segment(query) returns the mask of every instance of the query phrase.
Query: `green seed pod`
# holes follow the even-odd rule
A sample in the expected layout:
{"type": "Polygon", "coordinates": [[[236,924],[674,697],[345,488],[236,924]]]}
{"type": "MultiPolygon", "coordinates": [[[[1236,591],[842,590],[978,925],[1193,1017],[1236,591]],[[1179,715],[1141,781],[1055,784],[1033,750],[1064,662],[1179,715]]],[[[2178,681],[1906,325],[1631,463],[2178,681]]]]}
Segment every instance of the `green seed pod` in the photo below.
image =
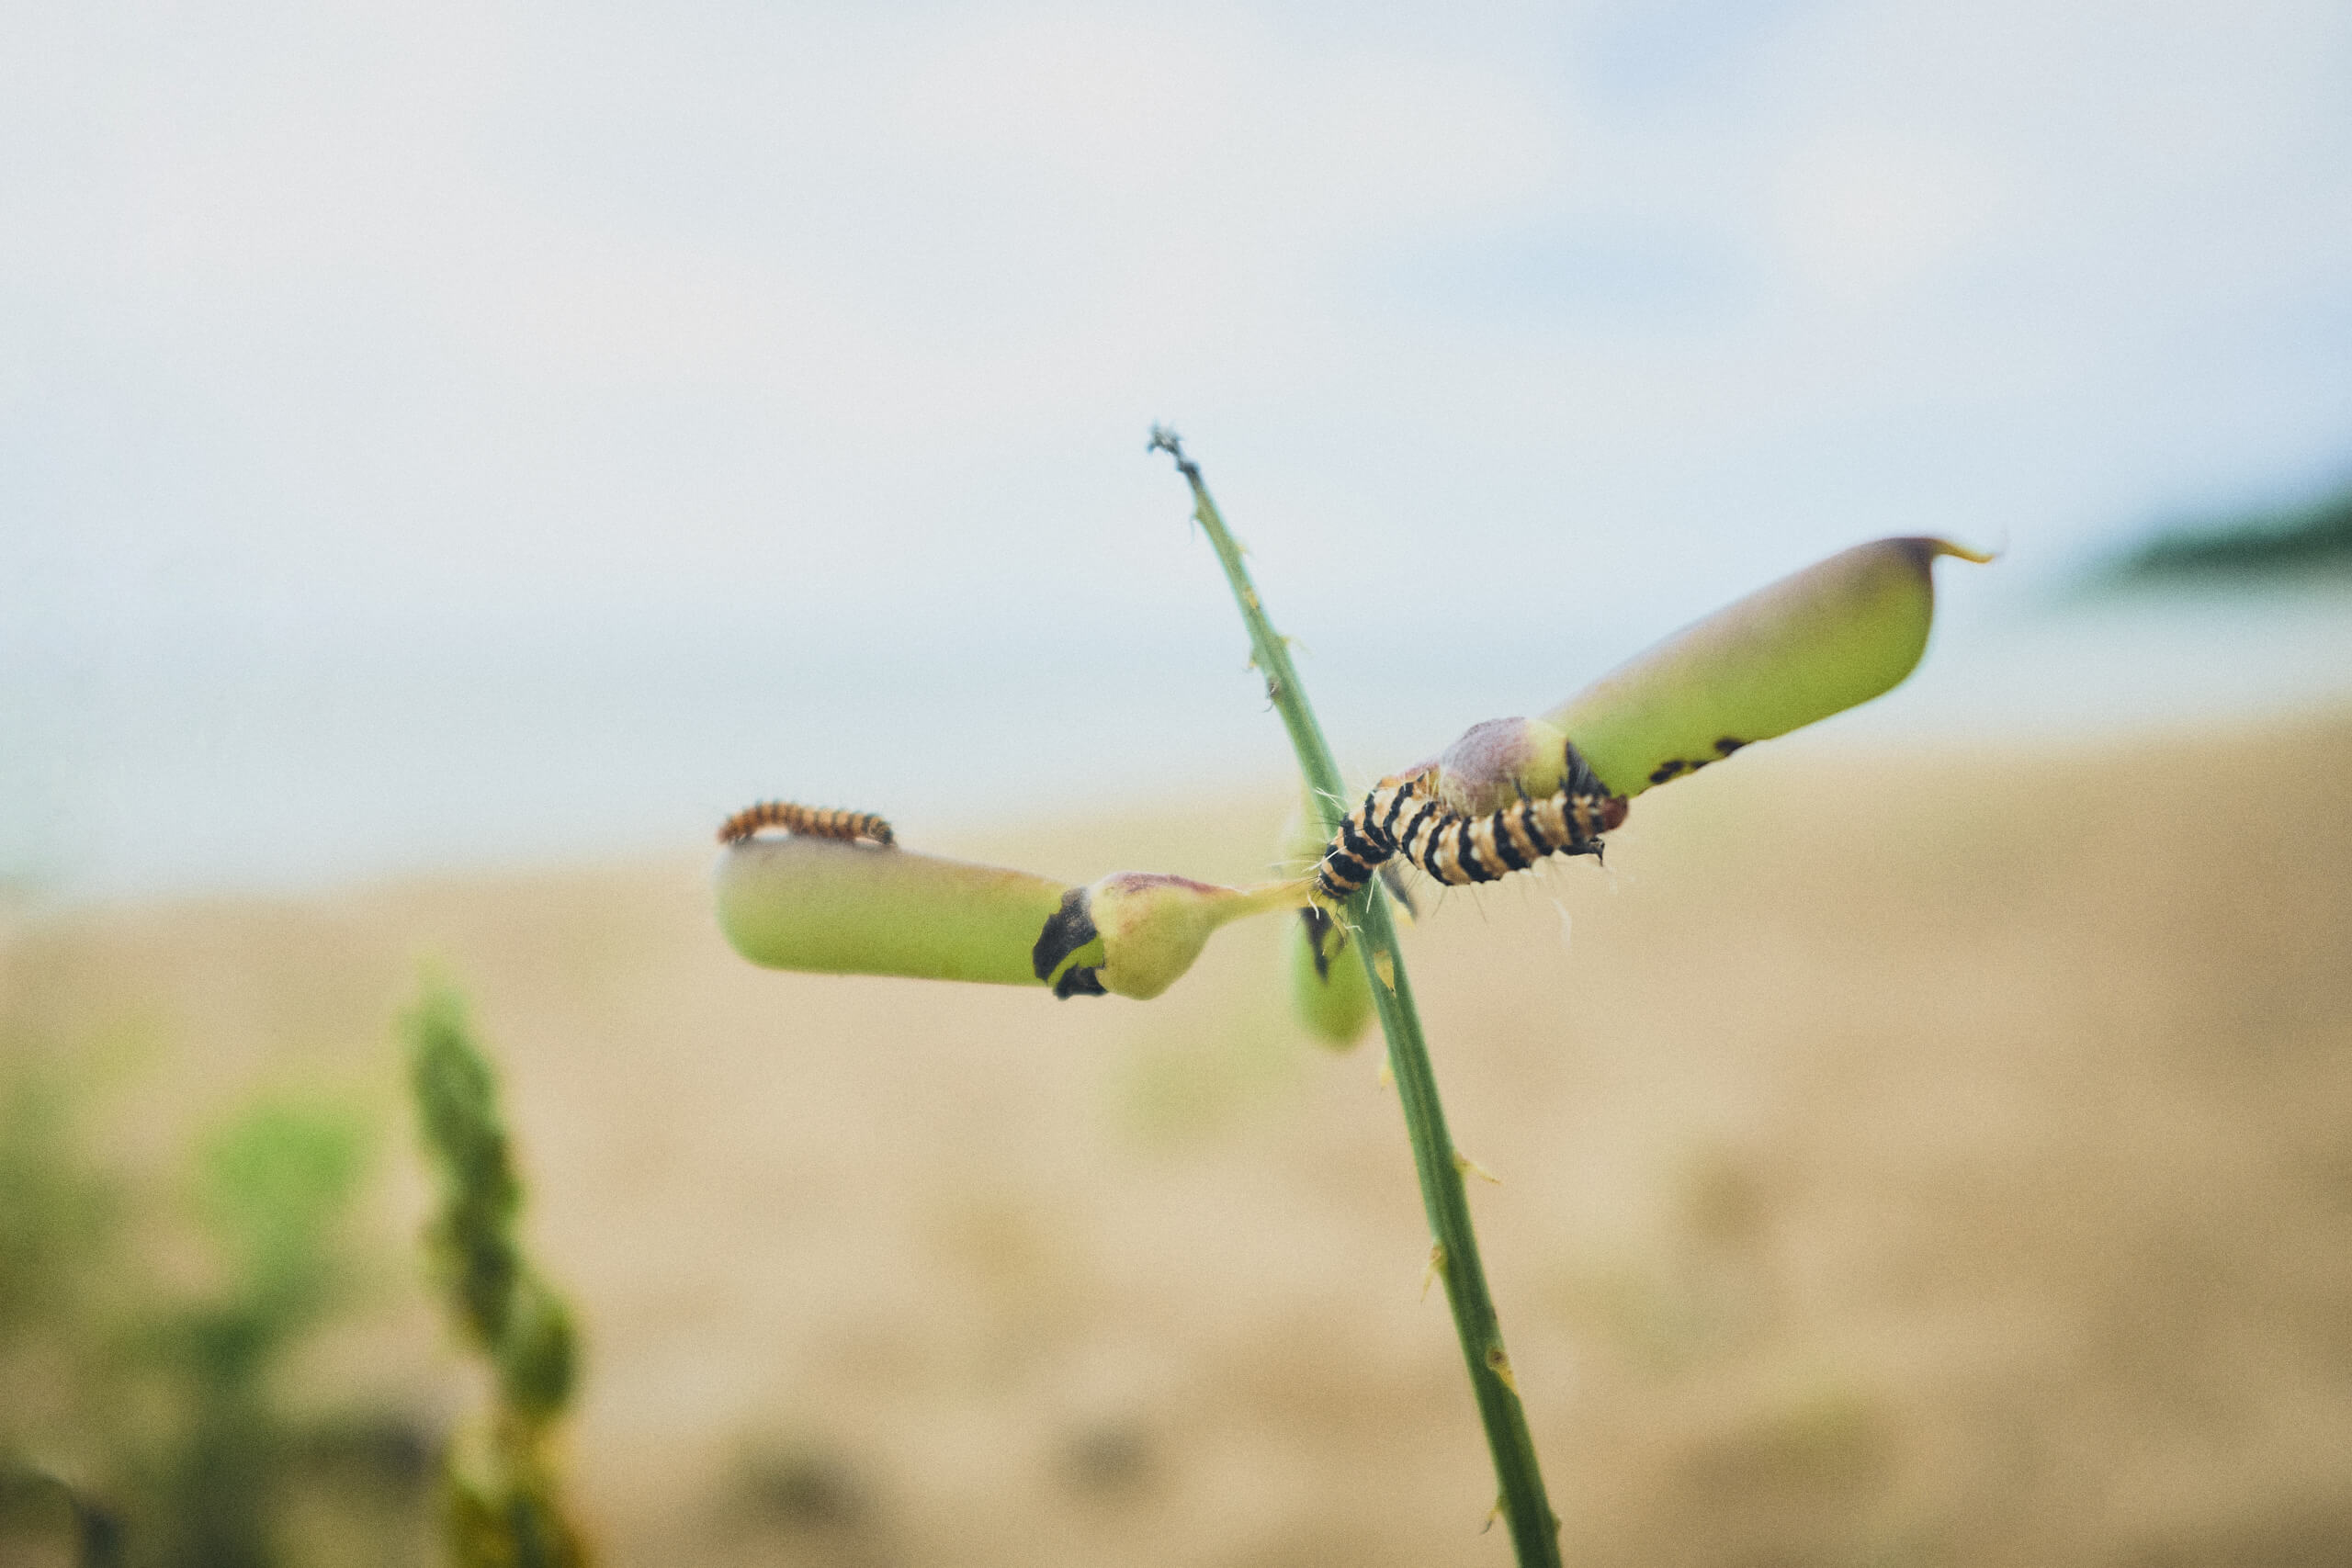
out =
{"type": "Polygon", "coordinates": [[[1921,658],[1933,615],[1932,561],[1945,554],[1981,563],[1993,558],[1935,537],[1886,538],[1845,550],[1760,590],[1666,638],[1544,716],[1542,722],[1566,734],[1610,792],[1624,798],[1711,763],[1754,741],[1781,735],[1875,697],[1903,681],[1921,658]]]}
{"type": "Polygon", "coordinates": [[[1116,873],[1084,887],[1072,887],[1022,872],[949,860],[851,840],[795,833],[786,837],[743,837],[723,851],[716,876],[718,922],[733,947],[754,963],[781,969],[1051,986],[1057,996],[1116,994],[1146,1000],[1161,993],[1191,965],[1216,928],[1243,915],[1304,903],[1309,884],[1303,881],[1238,889],[1153,874],[1116,873]]]}
{"type": "MultiPolygon", "coordinates": [[[[739,953],[755,964],[787,970],[1038,985],[1051,976],[1035,973],[1032,959],[1042,931],[1076,888],[1023,872],[959,862],[874,844],[797,834],[744,839],[723,851],[715,874],[718,914],[722,931],[739,953]]],[[[1080,943],[1063,955],[1082,964],[1102,962],[1101,946],[1080,943]]]]}
{"type": "Polygon", "coordinates": [[[1237,889],[1159,874],[1118,873],[1085,888],[1083,908],[1102,942],[1105,956],[1099,969],[1099,983],[1112,993],[1144,1000],[1159,995],[1191,966],[1216,929],[1236,919],[1274,908],[1294,908],[1306,904],[1311,884],[1304,879],[1237,889]]]}
{"type": "Polygon", "coordinates": [[[1295,1010],[1317,1041],[1339,1052],[1350,1048],[1361,1038],[1372,1017],[1374,1001],[1363,965],[1352,951],[1347,932],[1333,913],[1316,907],[1302,908],[1289,932],[1291,988],[1295,1010]]]}
{"type": "MultiPolygon", "coordinates": [[[[1372,1016],[1373,999],[1362,964],[1349,949],[1349,934],[1332,911],[1312,905],[1301,908],[1285,933],[1291,991],[1295,1011],[1312,1035],[1336,1051],[1349,1048],[1361,1037],[1372,1016]]],[[[1310,869],[1321,859],[1325,847],[1319,818],[1304,799],[1283,832],[1283,864],[1310,869]]]]}

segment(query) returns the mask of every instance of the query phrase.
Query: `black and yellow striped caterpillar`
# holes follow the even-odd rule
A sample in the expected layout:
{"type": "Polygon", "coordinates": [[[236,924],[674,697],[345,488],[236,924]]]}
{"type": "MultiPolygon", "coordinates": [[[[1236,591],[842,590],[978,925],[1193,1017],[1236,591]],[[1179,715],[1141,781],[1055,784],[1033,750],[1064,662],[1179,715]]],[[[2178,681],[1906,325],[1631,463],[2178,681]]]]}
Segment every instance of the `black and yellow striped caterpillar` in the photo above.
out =
{"type": "Polygon", "coordinates": [[[718,829],[718,842],[730,845],[751,837],[763,829],[782,829],[794,834],[849,840],[863,839],[888,848],[896,843],[890,824],[878,815],[832,808],[818,808],[783,801],[760,802],[729,818],[718,829]]]}
{"type": "Polygon", "coordinates": [[[1435,765],[1381,781],[1340,824],[1316,873],[1317,897],[1335,904],[1359,890],[1389,858],[1399,855],[1442,883],[1462,885],[1493,881],[1552,854],[1600,854],[1602,833],[1620,825],[1626,816],[1627,801],[1608,792],[1573,745],[1566,747],[1565,776],[1560,789],[1542,799],[1521,798],[1485,816],[1466,816],[1448,808],[1435,790],[1435,765]]]}

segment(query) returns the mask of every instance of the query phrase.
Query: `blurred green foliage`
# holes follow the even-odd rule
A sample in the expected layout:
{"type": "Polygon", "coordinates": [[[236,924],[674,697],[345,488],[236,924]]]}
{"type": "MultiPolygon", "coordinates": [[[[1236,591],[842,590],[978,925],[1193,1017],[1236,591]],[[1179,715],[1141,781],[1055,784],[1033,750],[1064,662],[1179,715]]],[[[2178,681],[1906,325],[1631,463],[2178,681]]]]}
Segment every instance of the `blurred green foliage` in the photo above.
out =
{"type": "Polygon", "coordinates": [[[250,1108],[208,1139],[198,1166],[199,1212],[230,1270],[231,1291],[206,1325],[219,1337],[209,1349],[228,1371],[242,1358],[264,1355],[322,1316],[348,1280],[334,1234],[363,1175],[363,1126],[345,1108],[264,1102],[250,1108]]]}
{"type": "Polygon", "coordinates": [[[2352,571],[2352,485],[2312,503],[2166,530],[2143,545],[2101,573],[2105,581],[2119,585],[2255,578],[2278,579],[2352,571]]]}
{"type": "Polygon", "coordinates": [[[370,1512],[345,1534],[383,1537],[383,1506],[413,1512],[426,1440],[413,1422],[390,1412],[302,1412],[277,1385],[289,1353],[355,1301],[363,1271],[350,1255],[346,1220],[367,1173],[367,1125],[343,1103],[265,1098],[237,1109],[198,1142],[179,1206],[108,1168],[92,1151],[86,1090],[57,1065],[62,1055],[14,1037],[0,1041],[0,1559],[48,1540],[51,1560],[155,1568],[267,1568],[300,1558],[287,1546],[288,1511],[337,1483],[356,1479],[368,1493],[370,1512]],[[169,1282],[156,1257],[190,1239],[210,1283],[201,1290],[169,1282]]]}
{"type": "Polygon", "coordinates": [[[425,1149],[438,1175],[439,1201],[424,1236],[432,1271],[460,1335],[489,1360],[496,1396],[473,1440],[451,1445],[444,1469],[444,1540],[448,1561],[459,1568],[578,1568],[588,1561],[581,1537],[566,1517],[549,1448],[553,1427],[568,1404],[576,1382],[577,1342],[568,1307],[528,1265],[515,1233],[523,1195],[489,1060],[474,1042],[461,998],[446,987],[431,987],[403,1021],[410,1050],[411,1081],[425,1149]]]}
{"type": "Polygon", "coordinates": [[[28,1059],[16,1066],[0,1086],[0,1355],[84,1305],[96,1275],[117,1241],[123,1200],[116,1185],[96,1169],[78,1147],[75,1098],[55,1073],[28,1059]]]}
{"type": "Polygon", "coordinates": [[[152,1481],[158,1502],[155,1562],[221,1568],[268,1568],[280,1559],[272,1545],[272,1508],[300,1442],[269,1390],[269,1372],[300,1337],[322,1321],[350,1285],[336,1235],[363,1169],[362,1133],[355,1118],[334,1108],[264,1102],[243,1111],[207,1140],[197,1163],[197,1210],[225,1272],[218,1293],[160,1314],[146,1335],[151,1361],[177,1385],[183,1414],[152,1481]]]}
{"type": "Polygon", "coordinates": [[[53,1540],[85,1565],[120,1562],[120,1529],[114,1512],[63,1476],[98,1470],[120,1445],[107,1440],[115,1404],[106,1370],[104,1287],[120,1250],[126,1193],[84,1149],[78,1087],[20,1039],[0,1040],[0,1561],[28,1554],[35,1540],[53,1540]]]}

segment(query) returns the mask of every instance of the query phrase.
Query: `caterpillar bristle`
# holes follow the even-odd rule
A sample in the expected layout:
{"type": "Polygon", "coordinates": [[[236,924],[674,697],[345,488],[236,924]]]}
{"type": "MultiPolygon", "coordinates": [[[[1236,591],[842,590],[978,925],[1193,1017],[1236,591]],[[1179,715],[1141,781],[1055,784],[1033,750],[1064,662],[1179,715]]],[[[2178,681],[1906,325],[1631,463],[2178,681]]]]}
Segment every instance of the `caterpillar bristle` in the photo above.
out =
{"type": "Polygon", "coordinates": [[[747,840],[763,829],[779,829],[792,834],[847,840],[865,840],[887,848],[896,846],[890,823],[878,815],[835,808],[819,808],[785,801],[760,802],[729,817],[718,830],[718,842],[729,845],[747,840]]]}

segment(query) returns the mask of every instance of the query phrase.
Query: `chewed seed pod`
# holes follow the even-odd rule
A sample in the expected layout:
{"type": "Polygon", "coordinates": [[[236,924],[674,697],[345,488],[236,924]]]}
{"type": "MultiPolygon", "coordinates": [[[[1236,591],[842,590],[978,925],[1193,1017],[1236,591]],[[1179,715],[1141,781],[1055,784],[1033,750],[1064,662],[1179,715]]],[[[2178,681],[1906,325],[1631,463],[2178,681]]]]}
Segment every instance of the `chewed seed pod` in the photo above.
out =
{"type": "Polygon", "coordinates": [[[1776,737],[1879,696],[1908,676],[1923,654],[1933,615],[1932,563],[1944,555],[1983,564],[1993,558],[1936,537],[1897,537],[1855,547],[1779,581],[1693,624],[1635,657],[1541,717],[1566,736],[1609,793],[1623,799],[1708,765],[1755,741],[1776,737]]]}
{"type": "Polygon", "coordinates": [[[754,963],[781,969],[1051,987],[1057,997],[1115,994],[1145,999],[1161,993],[1191,966],[1215,929],[1236,918],[1305,902],[1310,886],[1305,879],[1241,890],[1147,873],[1119,873],[1080,888],[1015,870],[964,863],[847,838],[795,832],[786,837],[745,836],[723,850],[715,877],[720,928],[739,953],[754,963]]]}
{"type": "Polygon", "coordinates": [[[1716,761],[1752,742],[1783,734],[1885,693],[1908,674],[1922,655],[1933,614],[1932,561],[1945,554],[1982,563],[1991,558],[1937,538],[1891,538],[1855,547],[1788,577],[1705,618],[1634,659],[1541,718],[1502,718],[1476,725],[1436,759],[1383,780],[1344,820],[1317,869],[1317,898],[1335,904],[1398,858],[1451,885],[1492,881],[1554,855],[1601,854],[1603,834],[1623,821],[1631,796],[1716,761]]]}
{"type": "Polygon", "coordinates": [[[1568,782],[1570,750],[1566,733],[1541,720],[1513,717],[1476,724],[1430,763],[1411,771],[1431,773],[1430,789],[1446,810],[1463,817],[1484,816],[1523,800],[1551,795],[1568,782]]]}

